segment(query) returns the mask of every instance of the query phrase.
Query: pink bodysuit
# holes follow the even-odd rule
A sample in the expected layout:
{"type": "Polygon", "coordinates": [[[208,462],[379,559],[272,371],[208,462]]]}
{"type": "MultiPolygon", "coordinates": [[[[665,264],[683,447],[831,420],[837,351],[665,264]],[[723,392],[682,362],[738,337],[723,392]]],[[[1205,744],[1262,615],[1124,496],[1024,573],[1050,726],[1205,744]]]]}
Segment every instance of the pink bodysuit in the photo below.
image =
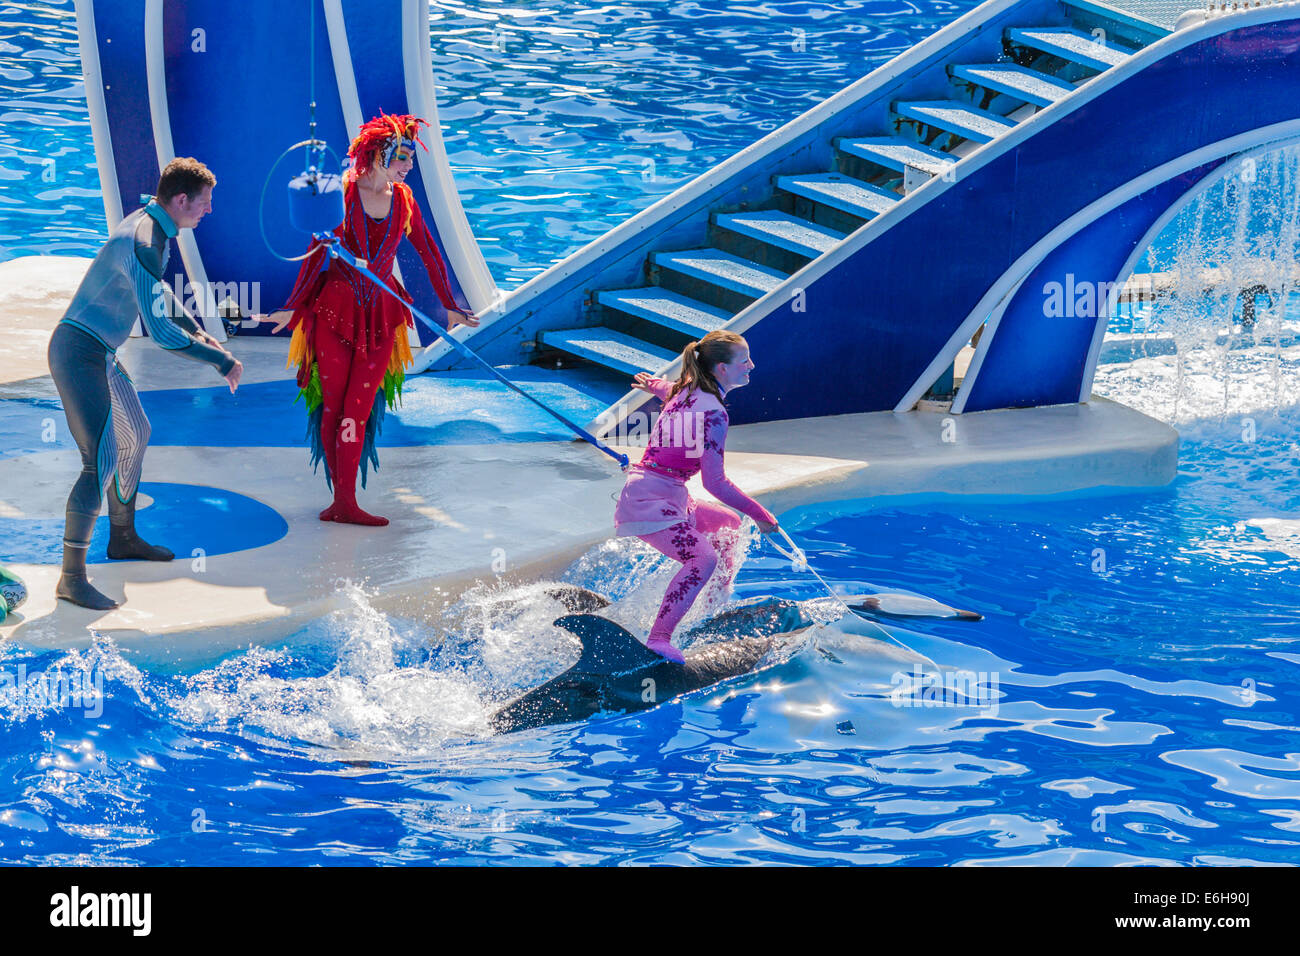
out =
{"type": "Polygon", "coordinates": [[[715,395],[700,389],[683,390],[668,400],[672,383],[653,377],[645,383],[651,392],[666,403],[658,418],[641,462],[632,466],[615,512],[616,533],[620,536],[636,536],[683,565],[668,587],[648,640],[663,647],[721,563],[723,570],[713,590],[724,595],[729,589],[737,562],[733,547],[719,549],[707,537],[739,528],[741,518],[728,508],[712,502],[695,502],[687,491],[685,482],[700,472],[705,490],[722,502],[758,521],[776,523],[773,515],[729,481],[724,470],[724,450],[729,421],[727,411],[715,395]]]}

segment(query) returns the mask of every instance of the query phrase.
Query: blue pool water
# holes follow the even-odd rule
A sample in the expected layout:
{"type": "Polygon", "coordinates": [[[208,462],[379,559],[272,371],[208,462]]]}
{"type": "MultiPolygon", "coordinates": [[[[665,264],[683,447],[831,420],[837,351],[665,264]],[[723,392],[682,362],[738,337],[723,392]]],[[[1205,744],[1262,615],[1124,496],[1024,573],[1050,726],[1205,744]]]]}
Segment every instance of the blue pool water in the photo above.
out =
{"type": "MultiPolygon", "coordinates": [[[[721,0],[645,0],[613,6],[580,0],[523,0],[508,5],[472,0],[430,4],[432,54],[444,142],[471,226],[498,285],[511,290],[639,211],[977,5],[974,0],[842,0],[836,4],[787,0],[750,4],[721,0]]],[[[72,0],[14,3],[0,1],[0,259],[37,254],[92,256],[105,237],[106,227],[81,76],[72,0]]],[[[1275,157],[1264,157],[1252,171],[1254,190],[1285,196],[1293,186],[1275,157]]],[[[1189,220],[1184,216],[1155,240],[1156,261],[1140,268],[1164,268],[1189,220]]],[[[1189,214],[1222,219],[1225,204],[1217,194],[1189,214]]],[[[1284,204],[1260,202],[1253,206],[1264,227],[1284,204]]]]}
{"type": "MultiPolygon", "coordinates": [[[[1296,863],[1300,829],[1297,575],[1300,571],[1300,355],[1283,348],[1207,348],[1101,368],[1097,390],[1175,424],[1183,435],[1179,479],[1166,490],[1039,500],[891,501],[806,510],[781,517],[826,579],[844,590],[907,589],[985,613],[983,623],[887,624],[888,643],[827,629],[763,673],[638,714],[491,737],[486,722],[496,706],[562,670],[577,655],[539,586],[504,594],[487,582],[431,622],[385,618],[354,587],[349,607],[270,649],[256,648],[184,673],[141,667],[106,640],[72,654],[0,644],[0,862],[259,864],[682,862],[906,863],[1296,863]],[[899,691],[934,674],[974,675],[975,701],[899,691]],[[926,658],[916,668],[897,642],[926,658]]],[[[434,4],[434,49],[449,150],[498,281],[509,288],[971,5],[871,3],[719,3],[434,4]],[[808,61],[784,55],[796,26],[808,33],[808,61]],[[544,207],[544,230],[524,219],[544,207]]],[[[36,252],[91,254],[104,230],[77,73],[70,1],[31,6],[0,3],[0,90],[0,258],[36,252]],[[56,182],[40,177],[53,156],[56,182]]],[[[629,620],[644,622],[672,569],[625,541],[593,550],[564,577],[611,594],[629,620]]],[[[817,596],[812,578],[755,544],[737,580],[737,595],[817,596]]],[[[475,409],[494,400],[475,393],[454,427],[474,431],[475,409]]],[[[541,426],[493,414],[514,441],[541,426]]]]}
{"type": "MultiPolygon", "coordinates": [[[[741,148],[791,119],[977,4],[974,0],[844,0],[834,3],[779,0],[753,5],[721,0],[640,0],[615,6],[583,0],[435,2],[431,3],[431,46],[444,140],[467,215],[498,285],[512,289],[741,148]]],[[[72,0],[48,0],[35,4],[0,2],[0,258],[31,254],[94,255],[106,230],[80,71],[72,0]]]]}
{"type": "MultiPolygon", "coordinates": [[[[982,623],[886,624],[893,637],[930,660],[919,673],[967,672],[983,682],[965,707],[897,694],[915,668],[886,654],[884,643],[829,631],[772,670],[641,713],[491,737],[485,723],[495,705],[568,666],[577,648],[547,622],[559,612],[533,588],[516,607],[486,584],[432,623],[386,619],[353,590],[353,608],[318,623],[281,650],[254,649],[190,674],[140,670],[107,642],[77,654],[3,647],[0,674],[25,674],[25,689],[0,684],[0,858],[7,861],[159,863],[640,862],[964,863],[1295,862],[1300,831],[1299,691],[1300,635],[1294,601],[1300,577],[1300,415],[1261,416],[1253,442],[1243,442],[1235,421],[1185,424],[1180,479],[1158,492],[1030,501],[933,502],[805,511],[783,518],[830,583],[854,591],[868,584],[917,591],[987,615],[982,623]]],[[[666,570],[625,545],[607,545],[575,565],[565,577],[622,596],[631,610],[661,591],[666,570]]],[[[752,552],[739,575],[737,593],[816,597],[815,585],[769,550],[752,552]]]]}

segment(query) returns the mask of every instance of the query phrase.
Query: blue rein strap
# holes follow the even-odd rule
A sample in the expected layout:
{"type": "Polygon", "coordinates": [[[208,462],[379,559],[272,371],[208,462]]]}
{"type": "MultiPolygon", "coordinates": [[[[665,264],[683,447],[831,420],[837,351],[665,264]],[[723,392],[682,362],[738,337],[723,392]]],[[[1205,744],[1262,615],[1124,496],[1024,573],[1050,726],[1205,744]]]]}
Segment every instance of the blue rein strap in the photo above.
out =
{"type": "MultiPolygon", "coordinates": [[[[808,570],[822,586],[827,593],[843,610],[847,615],[860,620],[867,620],[850,607],[842,596],[837,593],[808,562],[805,552],[799,547],[782,527],[778,526],[777,530],[788,546],[789,550],[780,546],[772,535],[764,535],[765,539],[780,554],[789,560],[796,571],[808,570]]],[[[875,621],[866,621],[890,641],[914,653],[912,649],[875,621]]]]}
{"type": "Polygon", "coordinates": [[[588,442],[618,462],[622,470],[629,468],[629,458],[604,444],[584,429],[519,387],[467,346],[458,340],[413,305],[406,302],[364,264],[343,247],[336,236],[328,233],[316,233],[315,238],[329,247],[330,255],[340,259],[376,284],[380,289],[408,309],[436,334],[463,355],[475,361],[501,382],[561,422],[582,439],[588,442]]]}

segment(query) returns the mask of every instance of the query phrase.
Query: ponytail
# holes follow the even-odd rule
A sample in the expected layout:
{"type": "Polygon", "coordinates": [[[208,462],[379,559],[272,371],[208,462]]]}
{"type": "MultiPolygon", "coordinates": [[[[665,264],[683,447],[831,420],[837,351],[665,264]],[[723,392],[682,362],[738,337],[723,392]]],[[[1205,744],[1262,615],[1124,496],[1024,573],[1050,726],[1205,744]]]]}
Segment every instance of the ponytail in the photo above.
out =
{"type": "Polygon", "coordinates": [[[717,365],[730,362],[737,347],[745,346],[745,340],[739,334],[724,330],[716,330],[708,333],[702,340],[689,342],[681,355],[681,372],[678,379],[669,392],[669,400],[682,390],[699,388],[722,400],[722,392],[712,372],[717,365]]]}

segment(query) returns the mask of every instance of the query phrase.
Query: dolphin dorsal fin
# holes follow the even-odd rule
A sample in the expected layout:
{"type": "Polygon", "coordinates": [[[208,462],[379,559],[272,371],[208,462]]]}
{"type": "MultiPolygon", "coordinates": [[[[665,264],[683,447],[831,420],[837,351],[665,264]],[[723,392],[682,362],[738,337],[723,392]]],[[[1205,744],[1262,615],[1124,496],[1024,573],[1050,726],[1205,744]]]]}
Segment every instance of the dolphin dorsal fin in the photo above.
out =
{"type": "Polygon", "coordinates": [[[664,663],[664,658],[647,648],[629,632],[611,620],[592,614],[574,614],[558,618],[552,623],[569,631],[579,638],[583,647],[582,655],[572,669],[580,673],[599,674],[618,674],[664,663]]]}

